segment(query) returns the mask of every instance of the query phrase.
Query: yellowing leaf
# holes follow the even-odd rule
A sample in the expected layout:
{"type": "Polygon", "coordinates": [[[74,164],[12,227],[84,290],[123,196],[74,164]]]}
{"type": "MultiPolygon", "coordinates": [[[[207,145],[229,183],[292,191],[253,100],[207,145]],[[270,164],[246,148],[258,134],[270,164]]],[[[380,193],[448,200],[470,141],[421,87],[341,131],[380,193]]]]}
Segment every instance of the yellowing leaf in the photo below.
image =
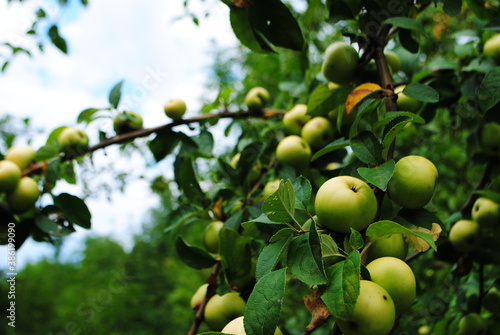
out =
{"type": "Polygon", "coordinates": [[[346,113],[348,114],[364,99],[370,95],[376,92],[385,91],[382,87],[377,84],[373,83],[364,83],[355,88],[348,96],[346,100],[345,105],[346,113]]]}
{"type": "Polygon", "coordinates": [[[311,312],[312,316],[311,323],[310,321],[309,325],[305,327],[309,329],[316,328],[323,324],[330,316],[330,314],[326,306],[321,298],[322,293],[318,290],[314,290],[313,292],[303,297],[304,303],[307,309],[311,312]]]}
{"type": "MultiPolygon", "coordinates": [[[[414,235],[406,235],[406,240],[411,248],[416,251],[423,252],[427,251],[430,247],[428,243],[421,238],[414,235]]],[[[415,228],[410,230],[427,233],[432,236],[433,240],[437,241],[439,237],[442,230],[441,226],[437,223],[433,223],[431,230],[421,227],[415,228]]]]}

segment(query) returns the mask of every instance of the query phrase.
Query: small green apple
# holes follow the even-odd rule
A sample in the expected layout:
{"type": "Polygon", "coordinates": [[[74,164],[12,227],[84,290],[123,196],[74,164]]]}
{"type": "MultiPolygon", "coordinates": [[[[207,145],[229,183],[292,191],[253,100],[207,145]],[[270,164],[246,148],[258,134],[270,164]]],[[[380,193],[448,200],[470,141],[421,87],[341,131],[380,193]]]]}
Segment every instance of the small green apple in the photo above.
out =
{"type": "Polygon", "coordinates": [[[500,222],[500,204],[499,204],[492,200],[484,197],[481,197],[476,200],[474,204],[471,212],[472,220],[476,221],[480,227],[493,227],[500,222]]]}
{"type": "Polygon", "coordinates": [[[484,43],[483,50],[484,55],[492,59],[496,62],[500,62],[500,34],[496,34],[490,38],[484,43]]]}
{"type": "Polygon", "coordinates": [[[252,111],[258,110],[264,108],[266,104],[268,104],[270,100],[270,95],[268,91],[264,88],[262,87],[253,87],[247,94],[245,97],[244,102],[248,109],[252,111]]]}
{"type": "Polygon", "coordinates": [[[283,119],[283,123],[284,127],[288,134],[295,135],[300,135],[302,127],[311,119],[311,116],[306,114],[307,112],[307,105],[303,104],[298,104],[284,114],[283,119]]]}
{"type": "Polygon", "coordinates": [[[205,321],[211,330],[216,331],[221,331],[225,325],[235,318],[244,315],[246,304],[237,292],[230,292],[221,296],[217,294],[210,298],[205,307],[204,315],[205,321]]]}
{"type": "Polygon", "coordinates": [[[113,126],[116,133],[118,135],[124,134],[133,131],[138,130],[143,128],[143,120],[141,116],[137,113],[133,111],[123,111],[116,115],[113,120],[113,126]]]}
{"type": "Polygon", "coordinates": [[[219,233],[224,224],[222,221],[212,221],[206,228],[204,232],[203,239],[203,240],[205,247],[209,252],[214,253],[218,253],[219,247],[219,233]]]}
{"type": "Polygon", "coordinates": [[[366,267],[370,274],[371,280],[384,288],[390,295],[395,305],[396,315],[400,315],[411,307],[416,297],[416,280],[412,269],[403,260],[393,257],[382,257],[376,259],[369,263],[366,267]]]}
{"type": "Polygon", "coordinates": [[[306,169],[309,165],[312,156],[311,149],[309,145],[304,139],[299,136],[295,135],[289,135],[281,140],[277,146],[276,151],[276,155],[279,162],[283,163],[288,164],[294,167],[298,170],[302,170],[306,169]]]}
{"type": "Polygon", "coordinates": [[[401,61],[399,55],[395,52],[391,50],[386,50],[384,53],[385,56],[390,70],[392,74],[399,72],[399,71],[401,67],[401,61]]]}
{"type": "Polygon", "coordinates": [[[65,127],[58,136],[58,140],[61,151],[67,154],[74,155],[79,155],[84,153],[89,147],[89,140],[88,136],[85,131],[77,128],[71,127],[65,127]]]}
{"type": "Polygon", "coordinates": [[[271,195],[278,190],[280,184],[280,180],[273,180],[266,183],[263,190],[263,198],[266,199],[271,195]]]}
{"type": "MultiPolygon", "coordinates": [[[[244,318],[245,317],[241,316],[236,318],[231,321],[222,329],[221,333],[225,334],[240,335],[246,335],[246,333],[244,327],[244,318]]],[[[282,334],[281,330],[277,327],[274,333],[274,335],[282,335],[282,334]]]]}
{"type": "Polygon", "coordinates": [[[170,118],[174,120],[178,120],[182,119],[182,118],[185,113],[187,109],[186,103],[181,99],[174,98],[176,99],[171,99],[165,102],[164,107],[164,113],[170,118]]]}
{"type": "Polygon", "coordinates": [[[434,193],[435,186],[438,175],[438,171],[433,163],[425,157],[414,155],[410,155],[402,158],[397,162],[392,176],[388,184],[388,194],[393,202],[405,208],[416,209],[422,207],[429,203],[434,193]]]}
{"type": "Polygon", "coordinates": [[[315,208],[319,223],[320,224],[334,231],[348,233],[350,229],[361,230],[367,227],[376,217],[378,205],[374,192],[367,183],[357,178],[350,176],[338,176],[328,180],[320,186],[317,192],[315,200],[315,208]]]}
{"type": "Polygon", "coordinates": [[[422,102],[413,98],[410,97],[404,94],[403,91],[405,89],[406,85],[400,85],[394,89],[394,93],[398,95],[397,104],[398,109],[405,111],[408,111],[413,113],[417,113],[420,109],[422,105],[422,102]]]}
{"type": "Polygon", "coordinates": [[[479,314],[475,313],[470,313],[463,316],[460,320],[458,324],[458,335],[476,335],[485,334],[487,327],[485,321],[479,314]]]}
{"type": "Polygon", "coordinates": [[[19,182],[16,188],[7,194],[7,202],[14,212],[24,212],[28,210],[33,207],[40,196],[40,192],[38,187],[38,183],[33,179],[29,177],[22,177],[19,182]]]}
{"type": "Polygon", "coordinates": [[[338,41],[331,44],[326,48],[322,65],[321,70],[325,78],[330,81],[339,84],[343,84],[352,80],[358,64],[359,56],[356,50],[348,43],[342,41],[338,41]]]}
{"type": "Polygon", "coordinates": [[[7,192],[11,191],[16,188],[21,178],[22,173],[19,167],[13,162],[6,160],[2,160],[0,163],[0,192],[7,192]]]}
{"type": "Polygon", "coordinates": [[[190,305],[191,309],[196,310],[198,309],[205,297],[207,292],[208,287],[208,283],[204,283],[206,284],[201,285],[193,295],[190,301],[190,305]]]}
{"type": "Polygon", "coordinates": [[[394,326],[395,320],[395,308],[393,300],[387,291],[379,285],[373,282],[365,280],[360,280],[360,292],[353,311],[348,320],[342,320],[338,319],[335,321],[344,335],[388,335],[394,326]]]}
{"type": "Polygon", "coordinates": [[[418,332],[419,335],[427,335],[431,334],[432,328],[430,326],[426,325],[421,325],[423,326],[419,327],[418,332]]]}
{"type": "Polygon", "coordinates": [[[392,234],[385,238],[377,240],[370,245],[367,254],[367,262],[370,262],[378,258],[385,257],[394,257],[403,260],[407,257],[408,251],[408,245],[405,240],[403,234],[392,234]]]}
{"type": "Polygon", "coordinates": [[[500,157],[500,124],[495,122],[490,122],[483,125],[480,130],[479,141],[480,148],[482,152],[486,154],[491,156],[495,156],[500,157]]]}
{"type": "Polygon", "coordinates": [[[482,302],[482,306],[489,311],[494,314],[496,314],[500,313],[500,292],[496,287],[492,287],[492,288],[488,290],[486,294],[484,296],[482,302]]]}
{"type": "Polygon", "coordinates": [[[452,226],[449,232],[449,240],[452,245],[456,250],[460,252],[467,253],[472,251],[477,248],[480,242],[480,236],[479,225],[475,221],[471,220],[459,220],[452,226]]]}
{"type": "Polygon", "coordinates": [[[318,116],[319,117],[314,117],[306,123],[303,127],[301,131],[301,137],[308,142],[309,145],[313,150],[322,148],[327,144],[333,140],[335,133],[335,129],[328,119],[324,117],[318,116]]]}
{"type": "Polygon", "coordinates": [[[26,169],[30,164],[34,161],[36,152],[30,145],[17,145],[19,146],[14,146],[8,149],[4,159],[15,163],[22,170],[26,169]]]}

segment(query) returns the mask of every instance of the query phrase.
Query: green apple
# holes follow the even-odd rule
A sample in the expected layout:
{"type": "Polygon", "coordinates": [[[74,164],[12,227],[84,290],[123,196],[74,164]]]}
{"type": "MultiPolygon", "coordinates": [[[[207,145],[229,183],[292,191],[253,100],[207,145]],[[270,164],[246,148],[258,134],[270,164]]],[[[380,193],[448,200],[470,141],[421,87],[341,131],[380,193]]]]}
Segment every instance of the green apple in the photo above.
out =
{"type": "Polygon", "coordinates": [[[480,236],[479,225],[475,221],[471,220],[458,220],[451,228],[449,234],[449,240],[452,245],[456,250],[460,252],[467,253],[472,251],[477,248],[480,242],[480,236]]]}
{"type": "Polygon", "coordinates": [[[270,95],[268,91],[264,88],[262,87],[255,87],[251,89],[250,90],[245,97],[244,102],[248,109],[253,111],[261,109],[265,107],[265,105],[269,103],[270,99],[270,95]]]}
{"type": "Polygon", "coordinates": [[[382,257],[376,259],[369,263],[366,267],[370,274],[371,280],[384,288],[390,295],[395,305],[396,315],[400,315],[411,307],[416,297],[416,280],[413,271],[403,260],[393,257],[382,257]]]}
{"type": "Polygon", "coordinates": [[[164,113],[170,118],[174,120],[178,120],[182,119],[182,118],[185,113],[187,109],[186,103],[181,99],[174,98],[176,99],[171,99],[165,102],[164,107],[164,113]]]}
{"type": "Polygon", "coordinates": [[[404,94],[403,91],[406,86],[407,85],[400,85],[394,89],[394,93],[398,95],[397,104],[398,109],[405,111],[408,111],[413,113],[417,113],[420,109],[422,105],[422,102],[413,98],[410,97],[404,94]]]}
{"type": "Polygon", "coordinates": [[[495,156],[500,156],[500,124],[494,122],[490,122],[483,125],[480,130],[480,135],[479,142],[480,148],[482,152],[488,155],[495,156]]]}
{"type": "Polygon", "coordinates": [[[344,335],[388,335],[394,326],[395,320],[395,308],[393,300],[387,291],[379,285],[373,282],[365,280],[360,280],[360,292],[353,311],[348,320],[342,320],[338,319],[335,321],[344,335]]]}
{"type": "Polygon", "coordinates": [[[2,160],[0,163],[0,192],[7,192],[11,191],[16,188],[21,178],[22,173],[19,167],[13,162],[6,160],[2,160]]]}
{"type": "Polygon", "coordinates": [[[500,313],[500,292],[496,287],[492,287],[492,288],[488,290],[486,294],[484,296],[482,302],[482,306],[489,311],[494,314],[496,314],[500,313]]]}
{"type": "Polygon", "coordinates": [[[303,104],[298,104],[284,114],[283,119],[283,123],[284,127],[288,134],[295,135],[300,135],[302,127],[311,119],[311,116],[306,114],[307,112],[307,105],[303,104]]]}
{"type": "Polygon", "coordinates": [[[333,140],[335,134],[335,130],[333,126],[328,119],[324,117],[318,116],[319,117],[314,117],[306,123],[303,127],[301,131],[301,137],[308,142],[309,146],[314,150],[320,149],[333,140]]]}
{"type": "Polygon", "coordinates": [[[423,326],[419,327],[418,332],[419,335],[427,335],[431,334],[432,328],[430,326],[426,325],[421,325],[423,326]]]}
{"type": "MultiPolygon", "coordinates": [[[[262,168],[261,164],[259,160],[257,160],[254,165],[252,169],[249,173],[247,177],[250,183],[256,182],[260,176],[262,168]]],[[[233,156],[233,157],[230,162],[230,166],[234,169],[236,170],[239,162],[240,160],[241,155],[242,154],[238,153],[233,156]]]]}
{"type": "Polygon", "coordinates": [[[377,200],[373,191],[367,183],[357,178],[350,176],[338,176],[328,180],[320,186],[317,192],[315,200],[315,208],[318,219],[320,225],[324,226],[334,231],[348,233],[350,229],[361,230],[365,228],[375,219],[377,212],[377,200]]]}
{"type": "Polygon", "coordinates": [[[123,111],[116,115],[113,120],[113,127],[117,135],[119,135],[144,128],[143,127],[143,120],[141,116],[137,113],[132,111],[123,111]]]}
{"type": "Polygon", "coordinates": [[[321,70],[325,78],[329,81],[339,84],[343,84],[352,80],[358,64],[359,56],[356,50],[348,43],[342,41],[338,41],[331,44],[326,48],[322,65],[321,70]]]}
{"type": "Polygon", "coordinates": [[[500,222],[500,204],[499,204],[492,200],[484,197],[481,197],[476,200],[474,204],[471,212],[472,220],[476,221],[480,227],[493,227],[500,222]]]}
{"type": "Polygon", "coordinates": [[[205,307],[204,315],[205,321],[211,330],[216,331],[221,331],[225,325],[235,318],[243,315],[245,310],[246,304],[237,292],[230,292],[221,296],[217,294],[210,298],[205,307]]]}
{"type": "Polygon", "coordinates": [[[77,128],[71,127],[65,127],[58,136],[58,141],[61,151],[67,154],[74,155],[79,155],[84,153],[88,149],[89,145],[89,140],[88,136],[85,131],[77,128]]]}
{"type": "Polygon", "coordinates": [[[212,221],[206,228],[204,232],[203,238],[203,242],[207,251],[211,252],[212,253],[218,253],[219,247],[219,233],[224,224],[222,221],[212,221]]]}
{"type": "Polygon", "coordinates": [[[497,62],[500,62],[500,34],[496,34],[490,38],[484,43],[483,50],[484,55],[492,59],[497,62]]]}
{"type": "Polygon", "coordinates": [[[388,184],[388,194],[393,202],[403,207],[413,209],[421,208],[431,201],[434,191],[438,172],[435,166],[431,161],[424,157],[415,155],[410,155],[402,158],[396,163],[394,172],[388,184]]]}
{"type": "Polygon", "coordinates": [[[390,70],[392,74],[399,72],[399,71],[401,67],[401,61],[399,55],[395,52],[391,50],[386,50],[384,53],[390,70]]]}
{"type": "Polygon", "coordinates": [[[271,195],[278,190],[280,184],[280,180],[273,180],[266,183],[263,190],[263,198],[266,199],[271,195]]]}
{"type": "Polygon", "coordinates": [[[36,152],[30,145],[17,145],[19,146],[14,146],[8,149],[4,159],[10,161],[14,163],[22,170],[26,169],[30,164],[34,161],[36,152]]]}
{"type": "MultiPolygon", "coordinates": [[[[223,328],[221,332],[224,334],[241,335],[246,335],[246,333],[244,327],[244,318],[245,317],[241,316],[236,318],[231,321],[223,328]]],[[[282,335],[282,334],[281,330],[277,327],[274,333],[274,335],[282,335]]]]}
{"type": "Polygon", "coordinates": [[[403,260],[407,257],[408,251],[408,245],[405,240],[403,234],[390,234],[387,238],[383,238],[375,241],[369,246],[367,253],[367,262],[370,262],[378,258],[385,257],[394,257],[403,260]]]}
{"type": "Polygon", "coordinates": [[[483,318],[479,314],[475,313],[470,313],[463,316],[460,320],[458,324],[458,335],[476,335],[485,334],[487,327],[485,322],[483,318]]]}
{"type": "Polygon", "coordinates": [[[205,297],[207,292],[208,287],[208,283],[205,283],[199,287],[192,297],[190,301],[190,305],[191,309],[196,310],[198,309],[205,297]]]}
{"type": "Polygon", "coordinates": [[[299,136],[295,135],[289,135],[281,140],[277,146],[276,151],[276,155],[279,162],[291,165],[300,171],[306,169],[309,165],[312,156],[311,149],[309,145],[304,139],[299,136]]]}
{"type": "Polygon", "coordinates": [[[38,187],[38,183],[30,177],[22,177],[19,182],[16,188],[7,194],[7,202],[14,212],[24,212],[28,210],[33,207],[40,196],[40,192],[38,187]]]}

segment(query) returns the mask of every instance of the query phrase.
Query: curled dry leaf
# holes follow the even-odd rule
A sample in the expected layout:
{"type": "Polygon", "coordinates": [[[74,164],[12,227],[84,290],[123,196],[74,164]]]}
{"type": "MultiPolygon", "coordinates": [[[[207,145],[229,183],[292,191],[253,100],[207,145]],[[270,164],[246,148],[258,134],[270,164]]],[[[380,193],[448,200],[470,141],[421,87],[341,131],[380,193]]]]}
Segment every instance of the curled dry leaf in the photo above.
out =
{"type": "MultiPolygon", "coordinates": [[[[410,248],[417,251],[422,252],[427,251],[431,246],[421,238],[414,235],[406,235],[406,240],[408,243],[410,248]]],[[[431,230],[421,227],[415,228],[410,230],[427,233],[432,236],[433,240],[437,241],[439,237],[442,230],[441,226],[437,223],[433,223],[431,230]]]]}
{"type": "Polygon", "coordinates": [[[254,4],[252,0],[231,0],[233,4],[237,7],[248,7],[254,4]]]}
{"type": "Polygon", "coordinates": [[[326,306],[321,298],[322,293],[318,290],[314,290],[313,292],[303,297],[304,303],[307,309],[311,312],[312,316],[311,322],[309,324],[306,328],[310,329],[312,328],[314,329],[322,325],[330,316],[330,314],[326,306]]]}
{"type": "Polygon", "coordinates": [[[346,113],[349,114],[362,100],[375,93],[380,92],[386,92],[380,85],[373,83],[364,83],[355,88],[348,96],[346,100],[345,105],[346,113]]]}

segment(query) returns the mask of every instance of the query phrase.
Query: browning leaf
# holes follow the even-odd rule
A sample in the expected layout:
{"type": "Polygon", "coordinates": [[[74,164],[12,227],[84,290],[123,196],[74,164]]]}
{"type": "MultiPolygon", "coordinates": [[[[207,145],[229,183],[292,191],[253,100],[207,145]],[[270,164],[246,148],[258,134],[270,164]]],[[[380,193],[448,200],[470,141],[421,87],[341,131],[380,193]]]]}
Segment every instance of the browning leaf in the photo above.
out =
{"type": "Polygon", "coordinates": [[[318,290],[314,290],[313,292],[303,297],[304,303],[307,309],[311,312],[312,316],[311,322],[305,327],[309,329],[314,329],[320,326],[330,317],[330,313],[321,298],[322,293],[318,290]]]}
{"type": "Polygon", "coordinates": [[[248,7],[254,4],[252,0],[231,0],[232,3],[237,7],[248,7]]]}
{"type": "MultiPolygon", "coordinates": [[[[410,248],[420,252],[425,252],[430,248],[429,244],[419,237],[412,235],[405,235],[405,236],[410,248]]],[[[432,236],[433,240],[437,241],[439,237],[442,230],[441,226],[436,223],[432,223],[432,227],[431,230],[422,227],[418,227],[410,230],[427,233],[432,236]]]]}
{"type": "Polygon", "coordinates": [[[346,113],[348,114],[364,99],[372,94],[377,92],[386,91],[382,87],[377,84],[373,83],[364,83],[355,88],[348,96],[346,100],[345,105],[346,113]]]}

